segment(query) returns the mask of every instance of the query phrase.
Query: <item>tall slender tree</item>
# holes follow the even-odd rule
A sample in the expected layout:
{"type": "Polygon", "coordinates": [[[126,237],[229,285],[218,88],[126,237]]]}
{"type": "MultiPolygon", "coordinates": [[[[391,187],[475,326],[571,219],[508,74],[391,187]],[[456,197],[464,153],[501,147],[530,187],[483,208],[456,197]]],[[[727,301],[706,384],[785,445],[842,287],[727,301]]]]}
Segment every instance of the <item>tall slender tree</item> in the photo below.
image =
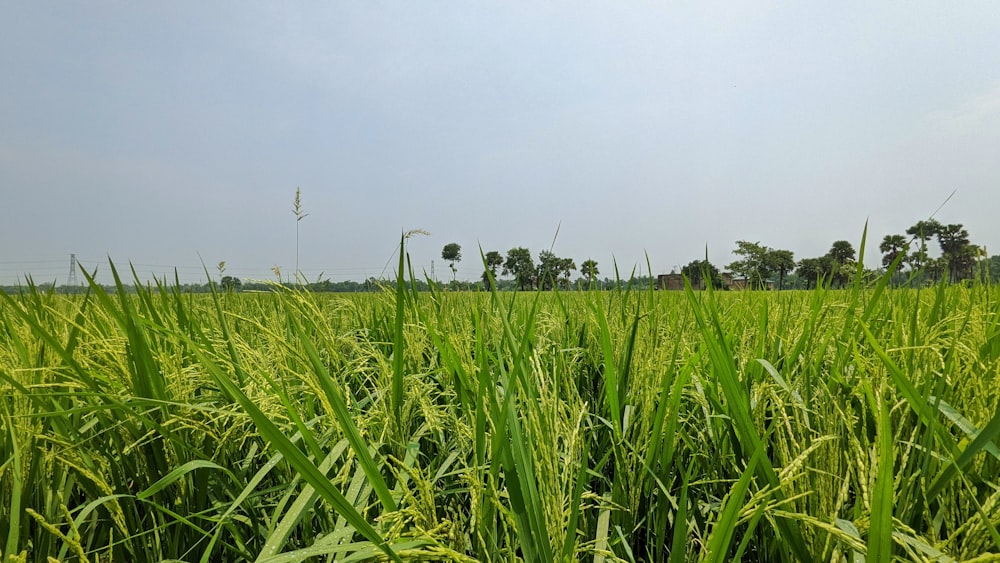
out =
{"type": "Polygon", "coordinates": [[[793,252],[789,250],[768,249],[764,259],[770,271],[779,273],[778,290],[783,289],[783,281],[786,274],[795,269],[796,264],[793,252]]]}
{"type": "Polygon", "coordinates": [[[486,268],[483,273],[482,277],[483,281],[483,286],[488,289],[493,289],[491,283],[495,282],[497,274],[497,268],[503,265],[504,260],[502,255],[497,251],[490,251],[485,254],[485,264],[486,268]]]}
{"type": "Polygon", "coordinates": [[[918,242],[918,247],[909,258],[911,269],[918,270],[924,267],[928,263],[927,242],[935,236],[942,227],[941,223],[934,219],[920,220],[915,224],[906,230],[906,234],[915,238],[918,242]]]}
{"type": "Polygon", "coordinates": [[[577,269],[575,261],[571,258],[562,258],[560,261],[560,268],[563,277],[559,280],[560,288],[569,288],[569,280],[572,271],[577,269]]]}
{"type": "Polygon", "coordinates": [[[445,245],[441,255],[443,259],[449,263],[449,266],[453,273],[453,281],[456,281],[457,271],[456,264],[461,261],[462,257],[461,252],[461,246],[457,243],[452,242],[445,245]]]}

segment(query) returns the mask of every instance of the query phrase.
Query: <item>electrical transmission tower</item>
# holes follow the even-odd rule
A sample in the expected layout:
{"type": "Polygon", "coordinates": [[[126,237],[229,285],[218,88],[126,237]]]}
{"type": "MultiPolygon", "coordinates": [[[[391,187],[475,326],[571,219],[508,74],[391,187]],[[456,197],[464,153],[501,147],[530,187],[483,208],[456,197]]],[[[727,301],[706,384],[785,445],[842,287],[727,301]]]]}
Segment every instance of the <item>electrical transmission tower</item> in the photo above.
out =
{"type": "Polygon", "coordinates": [[[68,280],[67,285],[74,286],[78,284],[77,276],[76,271],[76,263],[77,261],[75,255],[71,253],[70,260],[70,267],[68,280]]]}

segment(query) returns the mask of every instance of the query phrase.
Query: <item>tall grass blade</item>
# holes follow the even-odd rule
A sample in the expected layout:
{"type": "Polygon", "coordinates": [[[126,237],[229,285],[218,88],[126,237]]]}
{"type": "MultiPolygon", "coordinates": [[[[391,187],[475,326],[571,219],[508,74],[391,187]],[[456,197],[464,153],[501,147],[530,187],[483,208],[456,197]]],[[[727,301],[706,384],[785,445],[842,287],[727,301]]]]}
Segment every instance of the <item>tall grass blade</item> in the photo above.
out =
{"type": "Polygon", "coordinates": [[[747,466],[724,500],[718,520],[714,526],[707,540],[706,552],[703,561],[710,563],[720,563],[729,560],[730,545],[734,536],[740,513],[744,506],[744,499],[751,483],[758,463],[762,453],[758,450],[751,459],[747,466]]]}
{"type": "Polygon", "coordinates": [[[341,389],[333,380],[313,344],[291,311],[288,310],[288,322],[305,351],[310,364],[326,397],[333,409],[335,418],[358,459],[359,464],[373,487],[384,509],[388,511],[395,511],[397,506],[379,468],[369,450],[368,446],[354,422],[341,389]]]}
{"type": "Polygon", "coordinates": [[[684,473],[678,500],[678,507],[674,517],[669,563],[682,563],[687,560],[688,530],[688,495],[690,479],[695,468],[693,460],[684,473]]]}
{"type": "Polygon", "coordinates": [[[405,351],[404,324],[405,320],[404,313],[404,308],[406,296],[405,277],[404,271],[406,254],[405,247],[406,237],[404,233],[400,240],[395,299],[395,322],[393,326],[393,365],[391,391],[392,403],[392,411],[396,426],[397,438],[401,444],[405,442],[402,415],[402,409],[404,390],[404,357],[405,351]]]}
{"type": "MultiPolygon", "coordinates": [[[[754,465],[756,474],[772,489],[779,502],[784,496],[778,476],[769,460],[764,453],[765,446],[753,423],[750,413],[750,403],[746,388],[740,383],[732,353],[726,341],[726,335],[718,315],[713,293],[709,293],[704,306],[699,302],[690,284],[686,280],[685,290],[706,347],[715,375],[718,379],[726,400],[724,411],[731,418],[733,431],[738,440],[733,446],[741,449],[743,460],[759,459],[754,465]]],[[[812,558],[804,542],[801,532],[786,521],[778,519],[774,523],[782,538],[797,559],[809,562],[812,558]]]]}
{"type": "Polygon", "coordinates": [[[889,561],[892,557],[893,533],[894,485],[894,444],[891,420],[888,409],[881,394],[865,388],[873,409],[878,413],[876,432],[878,443],[878,469],[871,503],[871,516],[867,547],[867,556],[869,561],[889,561]]]}
{"type": "MultiPolygon", "coordinates": [[[[913,411],[918,415],[920,422],[936,433],[940,443],[951,456],[956,459],[959,457],[953,438],[936,421],[935,410],[931,405],[927,397],[922,396],[911,381],[881,347],[868,327],[866,323],[859,323],[870,347],[882,361],[890,376],[891,381],[913,411]]],[[[927,496],[928,500],[933,499],[940,491],[944,482],[944,476],[942,472],[928,490],[927,496]]],[[[980,448],[985,447],[985,443],[981,443],[980,448]]],[[[959,469],[954,465],[950,465],[954,468],[959,469]]]]}
{"type": "Polygon", "coordinates": [[[261,435],[276,451],[281,453],[292,467],[300,474],[302,478],[316,489],[320,495],[364,537],[381,548],[384,553],[394,561],[401,561],[379,534],[363,517],[337,488],[328,480],[323,472],[305,456],[257,406],[233,383],[231,379],[199,349],[196,353],[219,385],[225,389],[230,396],[234,397],[254,423],[261,435]]]}
{"type": "Polygon", "coordinates": [[[952,479],[961,471],[965,469],[975,456],[981,452],[986,451],[997,457],[997,447],[995,442],[1000,435],[1000,410],[997,410],[992,418],[983,429],[976,434],[973,440],[958,456],[952,463],[947,464],[932,482],[927,492],[928,498],[934,499],[952,479]]]}
{"type": "Polygon", "coordinates": [[[5,449],[9,449],[11,453],[9,458],[0,465],[0,477],[7,471],[11,478],[2,480],[10,485],[11,495],[7,511],[6,522],[8,530],[5,546],[3,552],[7,558],[14,559],[17,552],[20,536],[22,532],[20,521],[22,513],[21,498],[23,485],[22,462],[18,440],[13,431],[13,425],[5,404],[2,415],[3,424],[5,431],[7,443],[5,449]]]}

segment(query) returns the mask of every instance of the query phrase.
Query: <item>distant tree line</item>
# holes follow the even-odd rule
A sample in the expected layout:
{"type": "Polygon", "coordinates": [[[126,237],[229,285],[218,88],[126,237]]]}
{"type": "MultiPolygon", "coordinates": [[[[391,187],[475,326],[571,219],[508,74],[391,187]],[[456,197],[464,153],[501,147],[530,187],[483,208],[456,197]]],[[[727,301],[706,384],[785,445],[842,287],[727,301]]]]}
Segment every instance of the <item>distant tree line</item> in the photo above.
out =
{"type": "MultiPolygon", "coordinates": [[[[902,234],[885,235],[878,247],[881,254],[881,270],[862,269],[863,276],[873,279],[891,268],[893,285],[917,287],[943,281],[957,283],[969,281],[1000,282],[1000,255],[987,256],[985,248],[972,243],[968,232],[962,224],[943,224],[933,218],[916,222],[902,234]],[[937,242],[939,256],[931,256],[932,243],[937,242]]],[[[656,279],[650,276],[634,277],[627,281],[599,277],[598,262],[588,258],[577,265],[575,259],[559,256],[550,250],[539,251],[536,262],[528,248],[515,246],[503,254],[495,250],[483,254],[483,271],[478,281],[457,280],[457,265],[463,258],[459,243],[448,243],[441,252],[452,272],[452,280],[446,284],[428,278],[407,281],[407,286],[424,292],[435,286],[439,289],[519,291],[562,289],[609,289],[626,285],[645,288],[654,286],[656,279]],[[580,276],[573,280],[573,271],[579,271],[580,276]]],[[[795,260],[793,251],[769,247],[758,242],[738,240],[732,253],[739,258],[726,266],[729,280],[738,279],[745,288],[810,289],[822,284],[833,287],[844,287],[858,271],[857,254],[851,243],[845,240],[835,241],[825,255],[795,260]]],[[[379,291],[396,283],[391,279],[371,277],[363,281],[269,282],[256,280],[244,281],[237,277],[224,274],[226,262],[219,262],[217,290],[225,292],[253,292],[272,291],[281,286],[312,291],[349,293],[379,291]]],[[[690,261],[680,272],[696,287],[725,288],[723,272],[706,259],[690,261]]],[[[85,286],[57,286],[51,283],[35,284],[29,281],[24,285],[0,286],[0,290],[10,294],[20,293],[30,287],[38,290],[72,294],[86,292],[85,286]]],[[[208,293],[213,289],[209,283],[180,285],[180,290],[187,293],[208,293]]]]}
{"type": "MultiPolygon", "coordinates": [[[[943,224],[933,219],[919,221],[903,233],[886,235],[878,246],[882,255],[881,270],[861,269],[866,278],[873,278],[891,269],[893,285],[921,286],[944,280],[955,283],[972,280],[996,282],[1000,280],[1000,256],[988,257],[984,248],[972,243],[968,232],[962,224],[943,224]],[[929,256],[929,242],[936,239],[940,253],[936,258],[929,256]]],[[[772,283],[776,289],[791,288],[813,288],[822,283],[835,287],[843,287],[858,272],[857,255],[851,243],[845,240],[835,241],[828,252],[822,256],[795,260],[792,251],[768,247],[757,242],[739,240],[733,253],[741,258],[727,265],[729,271],[740,278],[748,289],[761,289],[772,283]]],[[[723,287],[722,277],[717,268],[706,260],[695,260],[680,270],[695,287],[704,287],[706,272],[714,287],[723,287]]]]}
{"type": "MultiPolygon", "coordinates": [[[[530,250],[524,247],[515,247],[508,250],[505,257],[497,250],[485,252],[483,256],[484,267],[479,288],[488,289],[495,287],[499,289],[507,289],[498,276],[512,276],[514,289],[523,291],[535,289],[550,290],[557,288],[568,289],[572,286],[571,277],[577,266],[574,258],[560,257],[550,250],[544,250],[538,253],[538,262],[535,263],[530,250]]],[[[448,262],[453,274],[452,287],[463,288],[455,279],[456,265],[461,259],[461,246],[457,243],[449,243],[442,249],[442,258],[448,262]]],[[[588,282],[595,283],[599,272],[597,262],[591,259],[581,262],[580,271],[588,282]]]]}

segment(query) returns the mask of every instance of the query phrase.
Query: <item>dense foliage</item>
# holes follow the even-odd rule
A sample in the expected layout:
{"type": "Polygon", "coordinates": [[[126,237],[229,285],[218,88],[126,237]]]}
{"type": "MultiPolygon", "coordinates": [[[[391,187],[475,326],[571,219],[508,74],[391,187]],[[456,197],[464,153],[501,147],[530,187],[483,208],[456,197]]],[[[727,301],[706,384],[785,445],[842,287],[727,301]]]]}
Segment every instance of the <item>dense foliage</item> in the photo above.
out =
{"type": "Polygon", "coordinates": [[[285,288],[262,294],[189,295],[165,285],[129,292],[92,287],[87,295],[64,296],[27,286],[17,295],[0,295],[0,556],[73,561],[265,561],[403,559],[471,561],[754,560],[964,560],[1000,553],[1000,414],[1000,292],[991,286],[890,289],[885,277],[864,288],[860,276],[845,290],[722,293],[634,290],[503,294],[411,291],[402,281],[380,292],[338,297],[285,288]]]}

